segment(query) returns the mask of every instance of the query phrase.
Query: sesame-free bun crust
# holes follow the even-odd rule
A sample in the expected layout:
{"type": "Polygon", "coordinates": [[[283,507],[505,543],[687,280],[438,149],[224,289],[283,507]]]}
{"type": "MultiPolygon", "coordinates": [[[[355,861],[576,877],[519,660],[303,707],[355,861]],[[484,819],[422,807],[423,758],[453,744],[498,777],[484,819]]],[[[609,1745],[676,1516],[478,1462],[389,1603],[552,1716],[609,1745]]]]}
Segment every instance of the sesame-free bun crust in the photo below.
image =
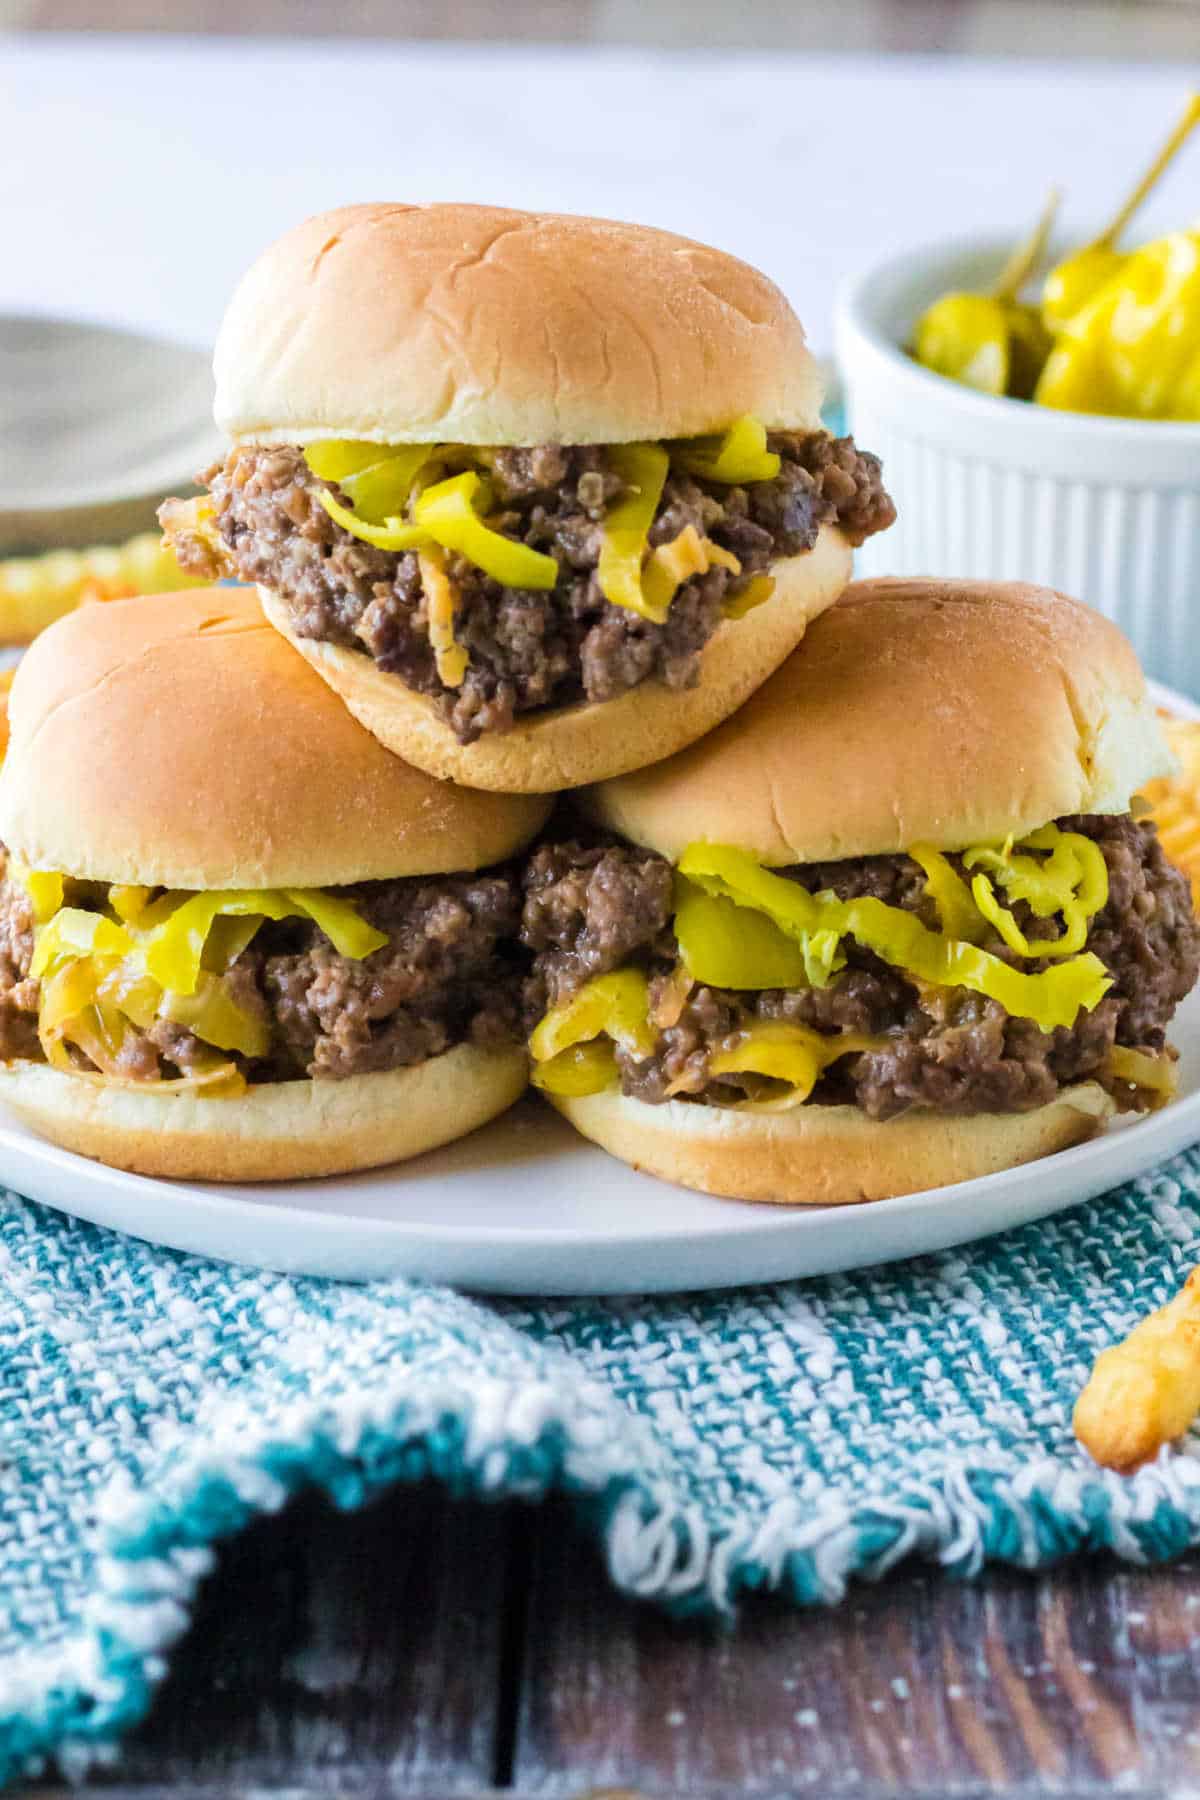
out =
{"type": "Polygon", "coordinates": [[[275,1181],[334,1175],[405,1160],[468,1134],[508,1108],[526,1087],[528,1063],[523,1048],[490,1049],[462,1045],[408,1068],[335,1080],[299,1080],[252,1086],[244,1096],[220,1099],[119,1087],[25,1061],[0,1067],[0,1100],[38,1133],[57,1145],[121,1169],[163,1178],[214,1181],[275,1181]]]}
{"type": "Polygon", "coordinates": [[[719,729],[669,760],[591,790],[585,802],[605,826],[674,860],[697,840],[736,845],[772,865],[902,852],[922,841],[951,850],[1024,833],[1065,814],[1123,812],[1143,782],[1174,767],[1133,649],[1114,625],[1076,600],[1029,585],[913,578],[856,583],[812,626],[801,648],[719,729]]]}
{"type": "Polygon", "coordinates": [[[36,640],[19,668],[10,697],[11,742],[0,779],[0,839],[31,867],[62,870],[82,878],[186,888],[309,887],[474,869],[503,859],[523,847],[544,821],[548,805],[538,799],[481,795],[440,783],[388,753],[264,620],[252,589],[219,588],[87,606],[59,621],[36,640]]]}
{"type": "Polygon", "coordinates": [[[269,247],[247,272],[230,302],[214,352],[216,422],[234,441],[303,442],[344,437],[391,443],[436,441],[486,445],[613,442],[703,434],[749,412],[773,427],[816,427],[821,383],[799,322],[779,290],[761,273],[721,252],[663,231],[609,221],[464,204],[348,206],[310,219],[269,247]]]}
{"type": "Polygon", "coordinates": [[[1032,1112],[954,1117],[916,1110],[886,1122],[871,1121],[857,1107],[806,1105],[781,1113],[751,1113],[679,1100],[652,1106],[612,1091],[576,1098],[554,1097],[554,1105],[582,1134],[619,1159],[646,1173],[718,1197],[796,1205],[842,1205],[925,1191],[1030,1162],[1095,1136],[1114,1111],[1113,1103],[1096,1083],[1085,1083],[1063,1090],[1053,1103],[1032,1112]]]}
{"type": "Polygon", "coordinates": [[[651,680],[611,700],[556,709],[519,719],[508,732],[486,734],[471,745],[462,745],[428,698],[407,687],[398,676],[382,672],[368,655],[291,634],[286,606],[267,589],[259,590],[264,613],[382,744],[428,774],[469,787],[513,795],[557,792],[639,768],[689,745],[734,712],[798,645],[812,619],[834,602],[850,577],[851,550],[837,528],[825,526],[812,550],[774,565],[775,592],[742,619],[722,622],[702,652],[697,685],[680,691],[651,680]]]}

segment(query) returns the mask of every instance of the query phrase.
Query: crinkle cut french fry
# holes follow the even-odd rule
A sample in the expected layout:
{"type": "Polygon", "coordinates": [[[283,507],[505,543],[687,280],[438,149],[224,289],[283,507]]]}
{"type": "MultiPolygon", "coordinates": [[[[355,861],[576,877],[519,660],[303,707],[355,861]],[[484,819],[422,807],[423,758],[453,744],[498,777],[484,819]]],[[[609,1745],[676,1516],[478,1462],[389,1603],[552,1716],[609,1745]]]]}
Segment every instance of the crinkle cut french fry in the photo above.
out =
{"type": "Polygon", "coordinates": [[[77,605],[86,591],[104,596],[161,592],[197,584],[196,579],[185,574],[156,531],[138,535],[120,546],[100,546],[80,551],[56,551],[33,557],[0,560],[0,644],[15,646],[31,643],[40,631],[77,605]]]}
{"type": "Polygon", "coordinates": [[[1140,1323],[1124,1341],[1103,1352],[1097,1359],[1093,1372],[1076,1405],[1073,1424],[1076,1436],[1099,1464],[1127,1473],[1154,1457],[1162,1447],[1182,1435],[1200,1412],[1200,1269],[1195,1269],[1177,1296],[1140,1323]]]}
{"type": "Polygon", "coordinates": [[[1145,786],[1142,797],[1148,805],[1166,856],[1188,875],[1191,883],[1194,908],[1200,914],[1200,720],[1164,719],[1167,737],[1182,766],[1176,776],[1156,779],[1145,786]]]}

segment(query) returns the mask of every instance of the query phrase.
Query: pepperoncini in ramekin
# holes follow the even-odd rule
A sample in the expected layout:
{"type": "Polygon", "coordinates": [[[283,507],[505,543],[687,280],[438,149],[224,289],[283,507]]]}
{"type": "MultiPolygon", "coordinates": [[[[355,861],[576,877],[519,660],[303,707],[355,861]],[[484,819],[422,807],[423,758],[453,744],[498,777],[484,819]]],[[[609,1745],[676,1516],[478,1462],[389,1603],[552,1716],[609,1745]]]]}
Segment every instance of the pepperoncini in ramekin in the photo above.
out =
{"type": "Polygon", "coordinates": [[[1119,241],[1140,205],[1200,121],[1200,93],[1194,93],[1168,139],[1103,232],[1048,271],[1036,304],[1020,298],[1044,251],[1052,207],[1026,245],[1016,253],[990,294],[954,293],[937,300],[916,324],[911,348],[915,359],[938,373],[991,394],[1029,400],[1054,409],[1132,418],[1200,421],[1200,228],[1178,231],[1126,252],[1119,241]]]}
{"type": "Polygon", "coordinates": [[[1117,269],[1056,340],[1035,390],[1035,400],[1051,408],[1133,418],[1200,421],[1200,231],[1178,231],[1121,258],[1117,269]]]}
{"type": "Polygon", "coordinates": [[[936,372],[985,393],[1029,398],[1051,344],[1036,310],[1019,297],[1043,256],[1059,203],[1059,192],[1053,189],[1040,218],[1027,240],[1019,246],[987,293],[953,292],[936,301],[919,320],[914,332],[913,353],[917,360],[936,372]]]}

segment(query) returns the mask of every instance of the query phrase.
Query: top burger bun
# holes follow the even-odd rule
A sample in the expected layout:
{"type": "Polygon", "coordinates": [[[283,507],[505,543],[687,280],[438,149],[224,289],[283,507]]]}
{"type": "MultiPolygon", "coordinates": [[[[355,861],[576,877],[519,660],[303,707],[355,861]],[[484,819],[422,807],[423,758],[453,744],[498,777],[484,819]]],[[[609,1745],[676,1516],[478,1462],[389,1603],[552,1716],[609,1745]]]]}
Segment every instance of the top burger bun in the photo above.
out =
{"type": "Polygon", "coordinates": [[[533,796],[488,795],[444,784],[398,760],[359,725],[328,687],[265,621],[252,591],[221,587],[87,606],[61,620],[37,639],[19,667],[10,698],[11,741],[0,779],[0,839],[31,867],[66,871],[83,879],[184,888],[314,887],[474,869],[503,859],[522,848],[544,822],[549,803],[533,796]]]}
{"type": "Polygon", "coordinates": [[[342,208],[306,221],[269,248],[245,275],[227,311],[215,351],[216,423],[235,441],[306,443],[323,438],[500,445],[603,443],[700,435],[749,412],[771,427],[816,428],[821,382],[798,320],[778,289],[760,273],[727,254],[660,230],[602,220],[461,204],[371,204],[342,208]]]}
{"type": "Polygon", "coordinates": [[[1133,649],[1114,625],[1077,601],[1033,585],[918,579],[860,582],[811,625],[802,645],[736,714],[706,738],[662,763],[593,787],[585,803],[603,825],[673,860],[697,840],[734,844],[773,866],[899,852],[924,841],[947,851],[1024,834],[1063,815],[1122,812],[1144,782],[1174,767],[1133,649]]]}

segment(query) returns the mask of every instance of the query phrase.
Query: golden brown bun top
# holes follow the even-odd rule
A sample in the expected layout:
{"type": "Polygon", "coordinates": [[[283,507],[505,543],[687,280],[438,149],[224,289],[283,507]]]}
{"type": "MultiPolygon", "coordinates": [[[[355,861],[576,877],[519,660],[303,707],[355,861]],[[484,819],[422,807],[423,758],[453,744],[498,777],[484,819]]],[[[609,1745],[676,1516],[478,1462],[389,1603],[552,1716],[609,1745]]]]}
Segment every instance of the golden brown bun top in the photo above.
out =
{"type": "Polygon", "coordinates": [[[349,206],[308,220],[265,250],[239,284],[224,319],[215,352],[216,422],[235,441],[308,442],[325,438],[502,445],[615,442],[695,435],[713,431],[749,412],[773,427],[811,428],[819,422],[820,378],[798,320],[779,290],[762,274],[727,254],[664,231],[611,221],[462,204],[349,206]]]}
{"type": "Polygon", "coordinates": [[[0,838],[29,865],[105,881],[187,888],[321,886],[479,868],[514,854],[539,829],[549,807],[542,798],[483,794],[441,783],[388,753],[264,619],[252,590],[220,587],[83,607],[39,636],[19,668],[10,699],[11,740],[0,781],[0,838]]]}
{"type": "Polygon", "coordinates": [[[614,830],[673,859],[698,840],[737,845],[771,865],[899,852],[924,841],[948,850],[1025,833],[1061,815],[1124,811],[1141,784],[1173,766],[1133,649],[1114,625],[1075,600],[1031,585],[919,579],[858,582],[811,626],[801,646],[738,713],[705,739],[661,764],[589,789],[588,805],[614,830]]]}

